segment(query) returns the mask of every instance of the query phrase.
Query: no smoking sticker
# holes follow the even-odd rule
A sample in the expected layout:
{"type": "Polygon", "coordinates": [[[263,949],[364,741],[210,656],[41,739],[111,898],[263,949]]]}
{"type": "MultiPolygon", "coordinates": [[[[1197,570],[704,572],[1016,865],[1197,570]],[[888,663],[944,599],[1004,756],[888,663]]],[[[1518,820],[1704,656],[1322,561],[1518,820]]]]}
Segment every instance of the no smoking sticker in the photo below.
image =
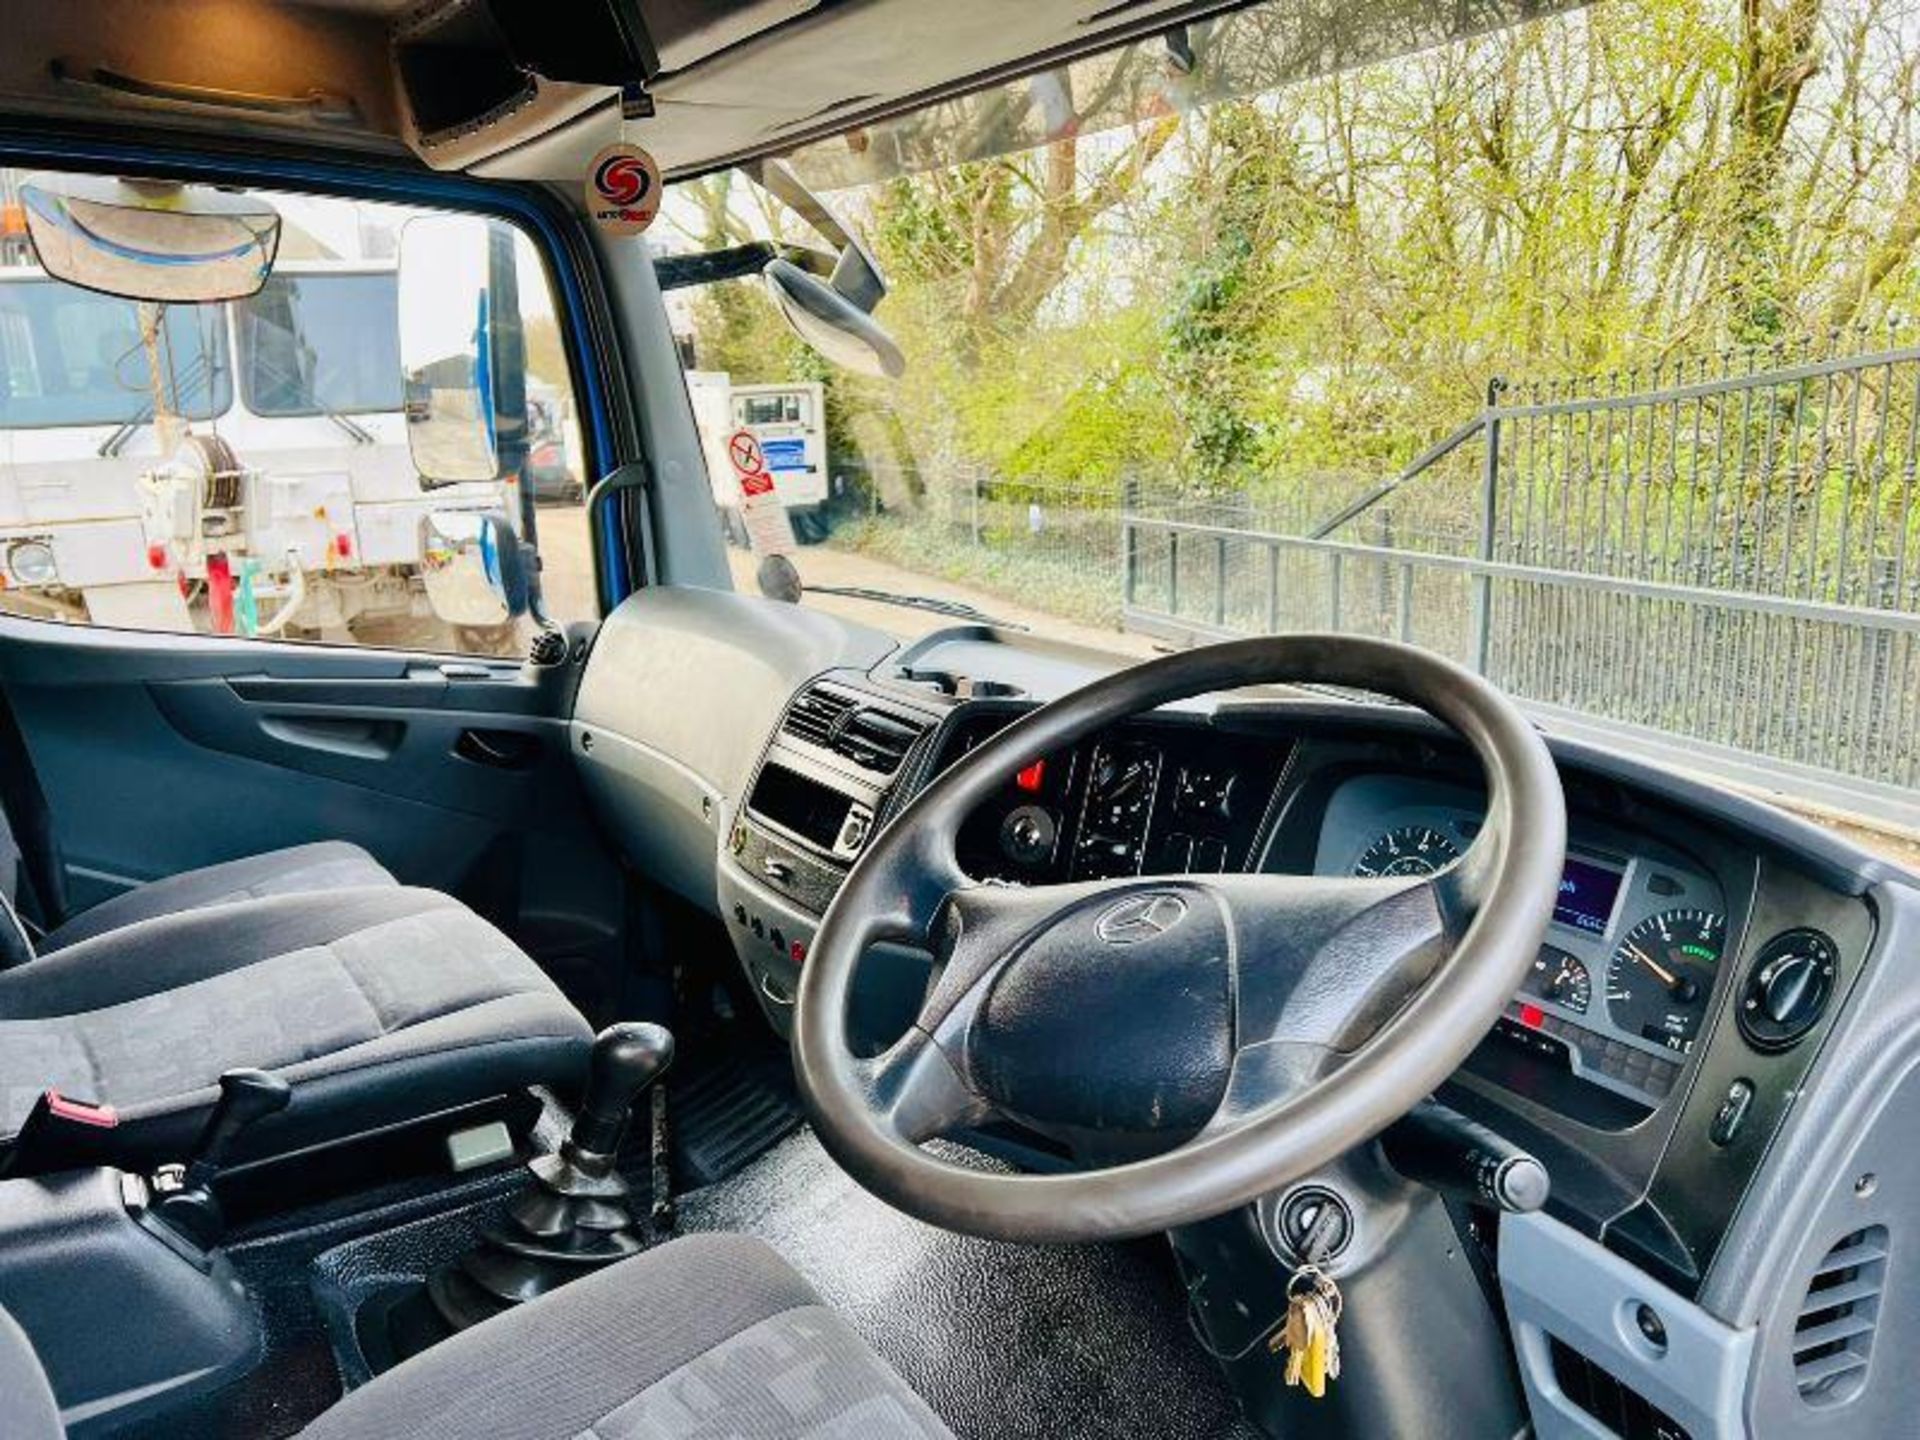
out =
{"type": "Polygon", "coordinates": [[[750,431],[740,430],[730,436],[727,442],[729,461],[741,476],[759,475],[766,470],[764,456],[759,440],[750,431]]]}
{"type": "Polygon", "coordinates": [[[607,233],[624,236],[639,234],[652,225],[661,204],[662,184],[659,168],[653,157],[639,146],[622,142],[609,145],[596,154],[590,166],[584,193],[590,218],[607,233]]]}

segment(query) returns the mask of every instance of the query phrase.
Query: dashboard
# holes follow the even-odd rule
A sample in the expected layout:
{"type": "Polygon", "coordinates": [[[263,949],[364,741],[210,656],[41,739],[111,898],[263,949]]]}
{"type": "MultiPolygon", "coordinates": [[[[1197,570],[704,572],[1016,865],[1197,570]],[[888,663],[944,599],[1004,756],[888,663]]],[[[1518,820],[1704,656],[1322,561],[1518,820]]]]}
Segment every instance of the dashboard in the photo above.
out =
{"type": "MultiPolygon", "coordinates": [[[[1439,1097],[1537,1155],[1552,1174],[1551,1214],[1686,1295],[1700,1290],[1766,1157],[1808,1100],[1808,1078],[1912,878],[1822,831],[1754,802],[1603,750],[1550,737],[1567,796],[1570,835],[1559,903],[1542,948],[1505,1012],[1439,1097]]],[[[932,777],[1028,710],[1110,671],[1114,660],[962,626],[906,648],[791,607],[674,592],[632,603],[603,630],[582,685],[572,731],[585,785],[634,865],[722,919],[755,1002],[783,1036],[815,927],[862,848],[932,777]],[[672,704],[639,685],[670,675],[672,704]]],[[[962,869],[981,882],[1039,884],[1128,875],[1252,872],[1335,875],[1423,875],[1450,863],[1474,840],[1484,804],[1478,774],[1463,746],[1413,711],[1298,694],[1197,701],[1126,721],[1062,753],[1031,756],[967,822],[957,840],[962,869]]],[[[927,979],[927,956],[889,946],[863,968],[854,1037],[871,1054],[909,1024],[927,979]]],[[[1072,1162],[1026,1136],[994,1136],[1003,1154],[1032,1167],[1072,1162]]]]}

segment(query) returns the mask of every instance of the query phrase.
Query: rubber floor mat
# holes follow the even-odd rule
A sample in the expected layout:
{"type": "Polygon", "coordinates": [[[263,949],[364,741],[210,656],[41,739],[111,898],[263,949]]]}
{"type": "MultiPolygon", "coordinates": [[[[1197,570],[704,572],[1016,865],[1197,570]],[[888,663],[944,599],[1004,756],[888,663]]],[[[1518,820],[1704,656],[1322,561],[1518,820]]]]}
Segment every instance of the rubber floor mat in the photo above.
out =
{"type": "Polygon", "coordinates": [[[672,1145],[675,1192],[686,1193],[732,1176],[800,1126],[803,1115],[792,1085],[790,1063],[785,1056],[727,1055],[678,1073],[668,1072],[668,1124],[672,1145]]]}

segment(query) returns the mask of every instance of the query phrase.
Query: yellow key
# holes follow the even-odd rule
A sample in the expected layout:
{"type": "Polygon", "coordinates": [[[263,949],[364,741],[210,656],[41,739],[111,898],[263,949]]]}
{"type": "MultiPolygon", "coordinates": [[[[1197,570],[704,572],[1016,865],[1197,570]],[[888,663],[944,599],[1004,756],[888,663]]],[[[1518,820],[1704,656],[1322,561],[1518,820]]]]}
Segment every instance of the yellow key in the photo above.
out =
{"type": "Polygon", "coordinates": [[[1288,1351],[1283,1376],[1288,1385],[1302,1385],[1314,1399],[1323,1398],[1327,1382],[1340,1376],[1340,1351],[1336,1328],[1343,1302],[1336,1284],[1315,1266],[1303,1266],[1288,1281],[1288,1310],[1283,1325],[1270,1343],[1271,1349],[1288,1351]]]}
{"type": "Polygon", "coordinates": [[[1324,1397],[1328,1375],[1328,1352],[1329,1330],[1326,1323],[1323,1303],[1318,1295],[1310,1296],[1305,1308],[1306,1322],[1306,1343],[1300,1367],[1300,1381],[1309,1395],[1316,1399],[1324,1397]]]}

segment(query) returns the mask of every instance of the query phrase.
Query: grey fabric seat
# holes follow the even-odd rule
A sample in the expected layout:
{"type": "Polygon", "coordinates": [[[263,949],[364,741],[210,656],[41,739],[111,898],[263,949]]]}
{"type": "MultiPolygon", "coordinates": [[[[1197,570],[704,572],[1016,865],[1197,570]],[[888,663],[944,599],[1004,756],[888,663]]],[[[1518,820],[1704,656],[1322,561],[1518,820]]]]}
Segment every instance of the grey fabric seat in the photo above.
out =
{"type": "Polygon", "coordinates": [[[296,846],[195,869],[145,883],[94,906],[62,924],[40,940],[35,949],[44,955],[119,928],[157,917],[252,898],[397,884],[392,875],[361,847],[343,841],[326,841],[296,846]]]}
{"type": "MultiPolygon", "coordinates": [[[[675,1240],[463,1333],[359,1388],[301,1433],[310,1440],[651,1440],[950,1440],[950,1432],[897,1375],[764,1244],[742,1236],[706,1235],[675,1240]]],[[[8,1410],[6,1434],[19,1440],[57,1440],[61,1433],[56,1404],[25,1336],[0,1312],[0,1393],[8,1410]]]]}
{"type": "Polygon", "coordinates": [[[950,1435],[935,1415],[770,1248],[749,1237],[713,1234],[677,1239],[461,1334],[355,1391],[302,1433],[306,1440],[367,1440],[398,1435],[414,1440],[495,1437],[517,1440],[774,1440],[778,1437],[857,1440],[950,1435]]]}
{"type": "Polygon", "coordinates": [[[109,930],[0,974],[0,1138],[14,1135],[40,1092],[49,1087],[114,1107],[120,1116],[112,1147],[121,1163],[179,1159],[199,1131],[222,1071],[238,1067],[269,1068],[293,1085],[291,1106],[246,1132],[244,1154],[278,1153],[542,1083],[568,1087],[578,1082],[592,1038],[586,1022],[531,959],[500,932],[449,896],[391,884],[202,906],[109,930]]]}

